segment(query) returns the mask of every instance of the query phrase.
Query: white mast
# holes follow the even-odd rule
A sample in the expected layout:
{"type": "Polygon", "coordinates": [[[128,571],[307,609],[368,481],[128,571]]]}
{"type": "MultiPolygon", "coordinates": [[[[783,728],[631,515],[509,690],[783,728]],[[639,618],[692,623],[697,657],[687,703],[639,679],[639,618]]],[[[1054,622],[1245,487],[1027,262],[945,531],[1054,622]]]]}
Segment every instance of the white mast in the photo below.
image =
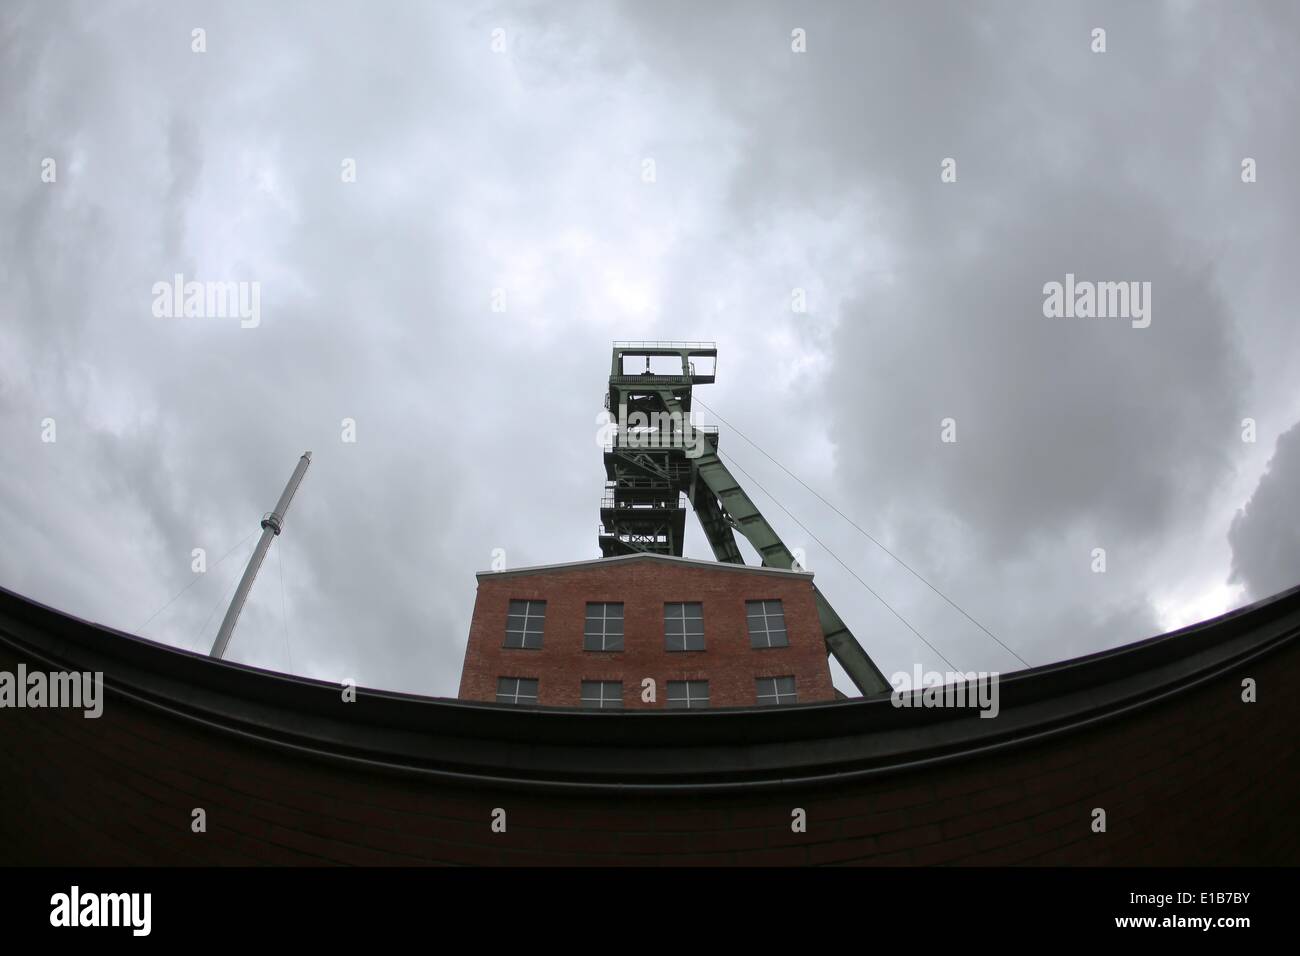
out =
{"type": "Polygon", "coordinates": [[[302,455],[274,510],[261,518],[262,535],[252,555],[226,614],[210,653],[211,658],[222,659],[239,616],[258,571],[274,537],[281,533],[288,508],[311,460],[311,454],[309,450],[302,455]]]}

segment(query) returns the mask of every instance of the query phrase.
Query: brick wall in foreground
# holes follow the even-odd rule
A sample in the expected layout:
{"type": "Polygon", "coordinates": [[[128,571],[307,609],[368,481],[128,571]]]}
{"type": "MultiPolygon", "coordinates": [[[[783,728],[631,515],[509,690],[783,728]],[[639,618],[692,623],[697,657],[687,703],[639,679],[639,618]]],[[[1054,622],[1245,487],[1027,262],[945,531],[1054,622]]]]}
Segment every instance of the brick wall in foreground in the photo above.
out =
{"type": "MultiPolygon", "coordinates": [[[[1239,864],[1300,862],[1300,763],[1295,744],[1300,708],[1294,689],[1300,676],[1300,646],[1294,643],[1237,673],[1125,718],[1042,745],[936,768],[822,789],[719,796],[565,796],[525,792],[477,791],[332,767],[208,732],[111,698],[101,720],[86,720],[73,711],[0,710],[0,862],[80,865],[119,863],[196,864],[482,864],[796,864],[811,863],[946,864],[1239,864]],[[1259,703],[1240,703],[1240,677],[1259,681],[1259,703]],[[1108,833],[1095,835],[1088,828],[1094,806],[1107,809],[1108,833]],[[795,806],[808,811],[808,833],[792,834],[788,821],[795,806]],[[507,811],[507,833],[492,834],[489,815],[496,806],[507,811]],[[191,809],[207,810],[208,833],[191,833],[191,809]]],[[[14,671],[17,660],[3,648],[0,669],[14,671]]]]}

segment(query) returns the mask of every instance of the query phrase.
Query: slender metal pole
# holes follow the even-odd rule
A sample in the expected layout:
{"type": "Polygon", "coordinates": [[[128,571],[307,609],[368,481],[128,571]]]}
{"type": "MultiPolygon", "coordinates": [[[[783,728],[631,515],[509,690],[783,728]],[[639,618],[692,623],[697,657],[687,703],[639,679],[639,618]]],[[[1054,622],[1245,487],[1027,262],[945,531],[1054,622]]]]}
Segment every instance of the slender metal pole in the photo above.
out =
{"type": "Polygon", "coordinates": [[[285,517],[293,497],[311,461],[311,454],[309,450],[302,455],[274,510],[261,519],[262,535],[251,557],[223,621],[210,653],[211,658],[222,659],[235,626],[253,582],[274,537],[281,533],[285,517]]]}

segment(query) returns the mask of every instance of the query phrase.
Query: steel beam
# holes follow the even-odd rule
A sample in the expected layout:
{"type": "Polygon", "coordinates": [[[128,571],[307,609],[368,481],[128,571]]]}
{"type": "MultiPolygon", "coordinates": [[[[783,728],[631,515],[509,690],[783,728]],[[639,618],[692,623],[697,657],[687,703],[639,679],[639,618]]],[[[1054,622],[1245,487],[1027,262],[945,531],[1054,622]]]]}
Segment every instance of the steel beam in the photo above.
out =
{"type": "MultiPolygon", "coordinates": [[[[795,566],[794,556],[717,454],[716,447],[706,442],[704,453],[692,460],[692,489],[691,500],[716,556],[720,560],[744,563],[731,532],[733,527],[747,539],[759,555],[764,566],[791,569],[795,566]]],[[[818,613],[828,653],[836,659],[862,694],[867,696],[890,691],[892,687],[815,584],[814,590],[818,613]]],[[[669,393],[664,395],[666,409],[681,412],[680,406],[669,393]]]]}

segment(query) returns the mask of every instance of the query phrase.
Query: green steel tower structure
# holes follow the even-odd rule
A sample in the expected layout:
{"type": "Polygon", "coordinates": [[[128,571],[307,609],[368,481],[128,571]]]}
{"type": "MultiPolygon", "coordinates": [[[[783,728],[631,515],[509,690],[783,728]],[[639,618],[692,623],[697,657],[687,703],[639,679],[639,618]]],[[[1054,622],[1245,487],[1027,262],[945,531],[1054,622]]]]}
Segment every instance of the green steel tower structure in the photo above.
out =
{"type": "MultiPolygon", "coordinates": [[[[745,563],[733,532],[741,533],[757,551],[764,566],[789,569],[796,565],[792,554],[718,455],[718,430],[691,425],[692,387],[715,382],[717,350],[713,342],[640,342],[614,342],[606,407],[612,417],[604,453],[606,488],[601,504],[600,547],[604,556],[643,552],[682,556],[687,501],[695,512],[718,561],[745,563]],[[651,369],[655,359],[668,364],[670,368],[651,369]]],[[[818,588],[814,590],[828,653],[837,660],[864,696],[891,691],[891,686],[818,588]]]]}

